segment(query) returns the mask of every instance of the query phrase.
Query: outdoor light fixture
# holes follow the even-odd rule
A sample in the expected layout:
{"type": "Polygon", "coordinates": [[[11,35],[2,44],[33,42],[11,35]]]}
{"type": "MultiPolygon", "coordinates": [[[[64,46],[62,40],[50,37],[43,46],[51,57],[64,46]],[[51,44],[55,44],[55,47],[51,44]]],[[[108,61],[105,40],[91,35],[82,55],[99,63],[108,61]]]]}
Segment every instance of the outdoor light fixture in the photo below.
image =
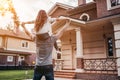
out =
{"type": "Polygon", "coordinates": [[[59,40],[61,39],[57,40],[57,45],[60,49],[62,45],[61,43],[61,40],[59,40]]]}

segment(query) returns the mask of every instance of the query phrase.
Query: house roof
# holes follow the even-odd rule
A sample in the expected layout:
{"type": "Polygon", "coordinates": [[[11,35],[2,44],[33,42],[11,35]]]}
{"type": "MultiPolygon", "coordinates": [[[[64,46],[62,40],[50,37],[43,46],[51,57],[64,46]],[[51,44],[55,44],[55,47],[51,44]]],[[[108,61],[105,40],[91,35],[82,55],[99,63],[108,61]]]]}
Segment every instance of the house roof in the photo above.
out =
{"type": "Polygon", "coordinates": [[[51,15],[58,7],[59,9],[59,7],[67,10],[68,9],[73,9],[75,7],[72,6],[60,3],[57,2],[48,12],[48,15],[51,15]]]}
{"type": "MultiPolygon", "coordinates": [[[[72,25],[76,25],[76,27],[87,27],[90,26],[88,27],[93,26],[99,27],[98,26],[98,25],[102,25],[103,23],[103,25],[108,22],[110,22],[116,20],[120,20],[120,14],[116,14],[118,15],[113,15],[105,17],[98,19],[90,21],[83,21],[78,19],[74,19],[69,17],[64,17],[70,19],[71,21],[70,25],[71,24],[72,25]],[[96,25],[97,25],[97,26],[96,26],[96,25]]],[[[62,26],[65,24],[65,21],[58,21],[60,22],[56,21],[58,22],[54,22],[52,26],[54,26],[52,28],[54,32],[52,33],[56,33],[61,27],[62,26]],[[59,23],[59,27],[58,25],[59,23]]],[[[65,16],[60,16],[63,17],[65,16]]],[[[70,27],[69,26],[69,28],[70,28],[70,27]]],[[[72,27],[72,29],[73,29],[73,28],[72,27]]],[[[75,29],[75,28],[74,27],[74,29],[75,29]]]]}
{"type": "Polygon", "coordinates": [[[112,15],[100,18],[86,22],[86,24],[94,24],[98,23],[102,24],[104,22],[109,21],[118,20],[119,19],[120,21],[120,14],[115,14],[117,15],[112,15]]]}
{"type": "Polygon", "coordinates": [[[70,15],[76,14],[82,12],[83,12],[87,10],[89,10],[95,8],[96,8],[96,3],[95,2],[91,2],[89,3],[80,5],[72,9],[70,9],[66,12],[70,15]]]}
{"type": "Polygon", "coordinates": [[[12,31],[0,29],[0,36],[6,36],[11,37],[24,39],[31,40],[30,37],[23,32],[21,31],[17,34],[16,34],[11,30],[12,31]]]}
{"type": "MultiPolygon", "coordinates": [[[[86,24],[86,22],[79,19],[69,18],[71,17],[60,16],[60,18],[66,18],[71,20],[71,23],[69,23],[73,25],[77,25],[86,26],[83,24],[86,24]]],[[[52,26],[53,33],[56,33],[61,27],[62,26],[65,24],[65,21],[57,21],[53,23],[52,26]],[[58,26],[58,24],[59,24],[59,25],[58,26]]]]}
{"type": "Polygon", "coordinates": [[[0,53],[6,53],[13,54],[26,55],[31,55],[33,53],[30,52],[18,51],[4,50],[4,49],[1,50],[0,48],[0,53]]]}

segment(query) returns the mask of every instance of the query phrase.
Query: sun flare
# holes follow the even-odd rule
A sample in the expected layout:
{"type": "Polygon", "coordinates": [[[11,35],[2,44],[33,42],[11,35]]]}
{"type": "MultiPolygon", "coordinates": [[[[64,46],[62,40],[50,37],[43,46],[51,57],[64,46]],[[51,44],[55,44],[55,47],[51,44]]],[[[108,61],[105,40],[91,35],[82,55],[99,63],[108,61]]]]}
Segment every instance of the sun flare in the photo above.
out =
{"type": "Polygon", "coordinates": [[[0,28],[4,28],[8,25],[11,24],[12,26],[12,16],[13,16],[11,12],[10,11],[10,4],[11,0],[0,0],[0,28]]]}

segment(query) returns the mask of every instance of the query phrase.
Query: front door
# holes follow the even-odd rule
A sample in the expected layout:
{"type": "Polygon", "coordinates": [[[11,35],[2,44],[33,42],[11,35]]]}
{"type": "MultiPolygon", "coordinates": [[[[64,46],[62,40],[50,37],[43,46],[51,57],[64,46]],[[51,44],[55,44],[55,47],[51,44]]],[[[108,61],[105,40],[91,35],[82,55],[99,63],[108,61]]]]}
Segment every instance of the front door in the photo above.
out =
{"type": "Polygon", "coordinates": [[[62,59],[64,60],[63,65],[63,69],[67,69],[71,70],[73,67],[72,54],[72,49],[71,45],[64,45],[63,49],[62,50],[62,59]]]}
{"type": "Polygon", "coordinates": [[[22,61],[26,60],[25,59],[25,56],[19,56],[18,60],[18,64],[21,65],[22,65],[22,61]]]}
{"type": "Polygon", "coordinates": [[[72,69],[75,69],[76,67],[76,47],[74,46],[72,46],[72,69]]]}

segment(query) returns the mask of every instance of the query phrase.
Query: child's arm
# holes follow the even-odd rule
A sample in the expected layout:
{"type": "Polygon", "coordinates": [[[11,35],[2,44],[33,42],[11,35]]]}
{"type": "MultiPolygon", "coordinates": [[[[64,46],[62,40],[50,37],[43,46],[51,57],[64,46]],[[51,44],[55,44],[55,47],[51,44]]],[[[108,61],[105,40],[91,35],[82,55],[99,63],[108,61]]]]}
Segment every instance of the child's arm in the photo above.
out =
{"type": "Polygon", "coordinates": [[[58,40],[63,34],[69,26],[69,25],[71,21],[68,19],[67,18],[66,23],[58,32],[55,36],[57,37],[58,40]]]}
{"type": "Polygon", "coordinates": [[[26,34],[27,34],[33,41],[35,37],[26,29],[24,21],[21,25],[23,28],[26,34]]]}

